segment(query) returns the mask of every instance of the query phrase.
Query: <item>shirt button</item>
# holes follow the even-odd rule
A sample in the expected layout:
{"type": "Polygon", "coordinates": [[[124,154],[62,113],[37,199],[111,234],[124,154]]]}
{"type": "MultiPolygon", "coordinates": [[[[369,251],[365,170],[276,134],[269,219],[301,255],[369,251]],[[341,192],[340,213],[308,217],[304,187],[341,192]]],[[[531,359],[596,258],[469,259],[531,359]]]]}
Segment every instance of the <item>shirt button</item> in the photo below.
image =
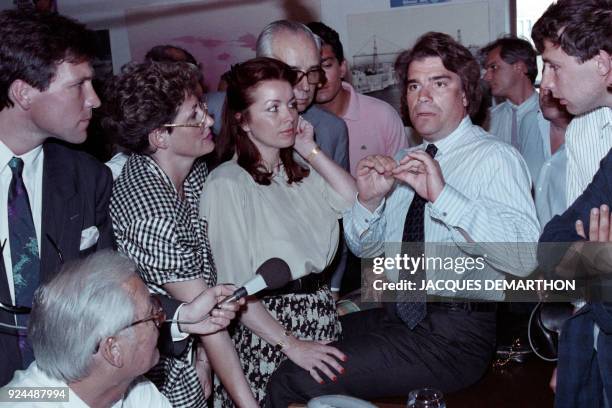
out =
{"type": "Polygon", "coordinates": [[[448,215],[446,214],[448,213],[444,212],[441,214],[445,217],[448,215]]]}
{"type": "Polygon", "coordinates": [[[365,221],[364,219],[365,223],[369,223],[369,219],[365,219],[365,221]]]}
{"type": "Polygon", "coordinates": [[[538,189],[538,191],[542,191],[542,187],[538,187],[537,191],[538,189]]]}

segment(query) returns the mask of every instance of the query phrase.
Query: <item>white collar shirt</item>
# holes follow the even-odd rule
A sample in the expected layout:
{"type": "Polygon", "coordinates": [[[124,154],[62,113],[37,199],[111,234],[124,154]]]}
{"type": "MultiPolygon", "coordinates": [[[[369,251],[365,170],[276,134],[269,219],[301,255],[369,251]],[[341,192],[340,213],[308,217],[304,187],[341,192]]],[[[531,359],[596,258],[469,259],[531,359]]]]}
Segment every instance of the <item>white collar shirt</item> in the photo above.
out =
{"type": "MultiPolygon", "coordinates": [[[[493,138],[478,126],[474,126],[467,115],[452,133],[435,143],[437,150],[435,159],[440,165],[446,184],[435,203],[428,202],[425,206],[424,230],[426,243],[453,243],[475,257],[487,252],[488,267],[481,271],[480,279],[504,279],[502,271],[516,276],[525,276],[536,267],[535,249],[524,250],[525,246],[513,243],[536,243],[539,236],[539,226],[530,189],[529,173],[526,164],[516,149],[493,138]],[[467,243],[461,230],[465,231],[475,243],[467,243]],[[511,243],[501,249],[499,243],[511,243]]],[[[357,256],[370,258],[384,253],[388,257],[397,255],[397,248],[390,251],[386,244],[396,244],[402,241],[403,229],[408,210],[414,196],[414,190],[407,185],[398,182],[392,191],[373,213],[366,209],[357,200],[351,209],[344,214],[343,223],[347,243],[357,256]]],[[[409,150],[404,149],[395,156],[397,160],[404,157],[409,150]]],[[[500,300],[499,294],[492,294],[492,300],[500,300]]],[[[424,150],[428,142],[416,148],[424,150]]],[[[390,279],[397,279],[391,271],[390,279]]]]}

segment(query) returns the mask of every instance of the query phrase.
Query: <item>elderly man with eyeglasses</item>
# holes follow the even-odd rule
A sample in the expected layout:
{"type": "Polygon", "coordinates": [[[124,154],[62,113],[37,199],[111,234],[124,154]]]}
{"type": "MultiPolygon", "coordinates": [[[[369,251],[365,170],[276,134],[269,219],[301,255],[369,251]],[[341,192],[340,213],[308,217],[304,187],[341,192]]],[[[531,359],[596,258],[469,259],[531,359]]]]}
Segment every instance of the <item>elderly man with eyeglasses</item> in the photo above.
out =
{"type": "MultiPolygon", "coordinates": [[[[156,346],[160,328],[166,317],[158,301],[150,295],[145,285],[136,272],[136,265],[126,257],[111,251],[103,251],[65,266],[54,279],[40,287],[36,292],[30,319],[29,334],[36,360],[25,370],[16,372],[12,381],[0,391],[0,401],[14,400],[0,405],[10,406],[25,387],[41,387],[51,390],[49,394],[31,393],[27,407],[49,406],[76,407],[170,407],[168,400],[147,380],[140,376],[157,364],[159,353],[156,346]]],[[[212,310],[219,299],[232,293],[230,286],[216,286],[205,291],[188,306],[197,306],[203,315],[212,310]]],[[[203,333],[213,333],[227,326],[237,305],[233,304],[226,310],[216,310],[200,324],[199,331],[203,333]]]]}

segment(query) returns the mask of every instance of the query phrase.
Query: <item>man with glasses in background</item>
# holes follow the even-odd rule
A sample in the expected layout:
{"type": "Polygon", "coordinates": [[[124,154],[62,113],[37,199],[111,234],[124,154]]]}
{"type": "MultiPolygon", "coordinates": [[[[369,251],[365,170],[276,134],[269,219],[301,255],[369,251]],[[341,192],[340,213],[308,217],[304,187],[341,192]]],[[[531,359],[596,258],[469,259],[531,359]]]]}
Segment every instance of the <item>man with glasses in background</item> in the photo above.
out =
{"type": "MultiPolygon", "coordinates": [[[[316,142],[324,152],[345,170],[349,171],[348,132],[344,121],[335,115],[324,110],[313,104],[316,92],[326,81],[325,74],[321,66],[321,58],[320,53],[321,41],[310,29],[303,24],[287,20],[279,20],[268,24],[258,36],[256,44],[256,57],[268,57],[282,61],[294,69],[298,74],[294,90],[298,111],[314,128],[316,142]]],[[[224,97],[219,97],[219,93],[211,93],[208,99],[211,115],[216,119],[212,129],[216,135],[220,134],[221,119],[224,97]]]]}
{"type": "MultiPolygon", "coordinates": [[[[25,370],[17,372],[11,382],[0,391],[1,406],[11,406],[19,399],[14,399],[15,391],[27,387],[44,387],[53,391],[47,402],[33,400],[27,407],[47,407],[62,402],[62,407],[171,407],[170,403],[152,384],[141,376],[156,364],[159,358],[159,352],[156,346],[160,328],[167,317],[157,298],[151,297],[145,285],[136,272],[136,265],[126,257],[111,251],[102,251],[67,265],[49,282],[42,285],[35,294],[30,320],[29,337],[37,359],[25,370]]],[[[226,327],[234,317],[237,306],[235,302],[229,309],[214,312],[214,317],[205,318],[198,330],[204,334],[211,334],[226,327]]],[[[232,289],[228,286],[216,286],[205,291],[192,302],[202,311],[210,312],[221,297],[231,295],[232,289]]]]}

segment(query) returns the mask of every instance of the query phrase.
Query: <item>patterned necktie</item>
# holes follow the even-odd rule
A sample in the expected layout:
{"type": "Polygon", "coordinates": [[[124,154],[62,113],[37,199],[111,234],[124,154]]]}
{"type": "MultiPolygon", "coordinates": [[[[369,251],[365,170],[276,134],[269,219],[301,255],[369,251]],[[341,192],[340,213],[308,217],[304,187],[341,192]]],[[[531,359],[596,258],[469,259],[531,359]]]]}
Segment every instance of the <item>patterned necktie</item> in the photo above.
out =
{"type": "Polygon", "coordinates": [[[519,149],[518,136],[518,125],[517,110],[515,107],[511,107],[512,111],[512,115],[511,134],[511,145],[517,149],[519,149]]]}
{"type": "MultiPolygon", "coordinates": [[[[407,290],[399,292],[398,301],[396,304],[396,312],[398,316],[410,329],[414,329],[418,324],[426,315],[426,290],[419,290],[422,281],[427,277],[424,268],[420,268],[412,274],[408,271],[404,270],[399,270],[399,279],[413,282],[416,286],[416,290],[407,290]]],[[[423,252],[425,236],[424,231],[424,209],[427,201],[415,193],[414,197],[408,211],[405,222],[402,240],[405,243],[410,243],[407,255],[413,257],[420,257],[423,252]]],[[[437,152],[437,147],[433,144],[429,144],[425,150],[433,159],[437,152]]]]}
{"type": "MultiPolygon", "coordinates": [[[[31,307],[35,290],[39,286],[40,262],[37,239],[28,196],[22,177],[22,173],[24,164],[22,159],[14,157],[8,162],[12,172],[12,179],[9,187],[8,202],[8,213],[9,235],[15,296],[15,304],[20,306],[31,307]]],[[[32,350],[24,331],[19,331],[19,345],[21,352],[23,367],[26,368],[34,359],[32,350]]],[[[17,318],[17,324],[21,326],[27,326],[29,315],[19,314],[17,318]]]]}

